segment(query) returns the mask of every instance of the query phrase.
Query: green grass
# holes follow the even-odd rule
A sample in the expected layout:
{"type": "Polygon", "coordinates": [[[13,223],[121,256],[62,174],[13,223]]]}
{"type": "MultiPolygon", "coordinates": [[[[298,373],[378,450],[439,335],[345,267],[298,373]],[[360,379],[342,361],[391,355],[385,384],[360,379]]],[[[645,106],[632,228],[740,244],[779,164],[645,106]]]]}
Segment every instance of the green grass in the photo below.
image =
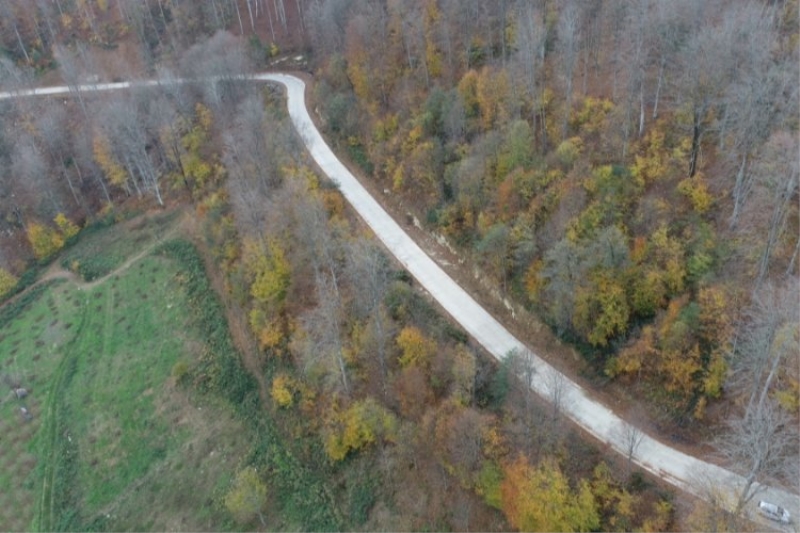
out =
{"type": "MultiPolygon", "coordinates": [[[[219,501],[232,475],[252,451],[252,434],[229,402],[215,394],[200,395],[191,387],[177,386],[170,374],[177,361],[185,362],[193,375],[208,355],[208,332],[201,329],[203,309],[196,309],[184,283],[188,275],[179,261],[151,253],[90,288],[63,281],[39,286],[0,310],[0,371],[31,391],[24,404],[34,416],[28,423],[19,414],[21,403],[4,384],[0,390],[0,429],[3,441],[0,454],[0,530],[106,530],[229,529],[232,525],[219,501]]],[[[224,316],[213,319],[225,325],[224,316]]]]}
{"type": "Polygon", "coordinates": [[[234,524],[221,502],[234,473],[245,465],[252,464],[267,475],[271,503],[267,513],[272,528],[307,530],[340,530],[344,521],[326,487],[326,470],[293,449],[296,443],[282,436],[260,404],[257,382],[243,367],[230,337],[224,311],[205,274],[202,259],[190,242],[175,239],[154,247],[164,235],[155,235],[152,222],[128,223],[87,234],[68,251],[74,261],[98,253],[97,264],[108,265],[92,284],[60,280],[34,286],[0,308],[0,371],[32,391],[24,403],[34,416],[26,423],[19,414],[21,403],[5,385],[0,391],[0,484],[0,530],[229,530],[241,527],[234,524]]]}
{"type": "Polygon", "coordinates": [[[163,238],[174,224],[179,216],[178,210],[142,217],[122,223],[113,230],[107,230],[106,223],[100,222],[83,230],[78,241],[61,256],[60,264],[64,268],[73,271],[86,281],[92,281],[108,274],[117,268],[127,259],[147,246],[163,238]]]}

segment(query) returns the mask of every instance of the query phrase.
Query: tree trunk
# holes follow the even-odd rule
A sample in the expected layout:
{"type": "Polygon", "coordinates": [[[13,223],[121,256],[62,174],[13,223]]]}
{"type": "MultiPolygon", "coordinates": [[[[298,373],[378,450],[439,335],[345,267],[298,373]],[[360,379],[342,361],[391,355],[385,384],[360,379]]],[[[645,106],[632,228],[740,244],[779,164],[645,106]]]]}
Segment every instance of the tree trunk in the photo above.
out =
{"type": "Polygon", "coordinates": [[[695,108],[693,115],[692,142],[691,147],[689,171],[689,177],[694,177],[697,169],[697,163],[700,147],[701,125],[700,123],[702,119],[701,114],[699,109],[695,108]]]}
{"type": "Polygon", "coordinates": [[[652,119],[656,120],[658,116],[658,107],[660,95],[661,88],[662,86],[666,61],[666,56],[662,56],[659,68],[656,91],[655,95],[652,119]]]}

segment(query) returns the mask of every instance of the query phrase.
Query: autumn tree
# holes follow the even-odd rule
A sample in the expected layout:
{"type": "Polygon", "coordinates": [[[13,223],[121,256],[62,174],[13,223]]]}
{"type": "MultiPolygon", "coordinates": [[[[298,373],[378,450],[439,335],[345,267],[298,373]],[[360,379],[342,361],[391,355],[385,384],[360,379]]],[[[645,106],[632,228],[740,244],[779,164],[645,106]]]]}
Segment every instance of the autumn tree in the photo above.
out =
{"type": "Polygon", "coordinates": [[[328,426],[326,430],[325,450],[329,458],[334,461],[342,461],[350,452],[356,452],[378,441],[393,441],[397,427],[397,422],[392,414],[372,398],[367,398],[355,402],[343,410],[334,409],[328,418],[328,426]]]}
{"type": "Polygon", "coordinates": [[[245,270],[250,280],[250,293],[253,298],[254,304],[249,315],[250,325],[263,348],[278,348],[286,339],[286,318],[284,314],[284,308],[291,279],[291,270],[282,245],[276,240],[266,243],[248,240],[244,244],[242,256],[245,270]]]}
{"type": "Polygon", "coordinates": [[[390,340],[392,333],[392,323],[383,304],[389,285],[389,267],[386,257],[378,247],[366,239],[360,239],[348,246],[346,273],[354,294],[353,305],[356,315],[367,322],[367,333],[372,349],[368,351],[377,359],[380,376],[381,386],[385,392],[389,367],[388,356],[390,352],[390,340]]]}
{"type": "Polygon", "coordinates": [[[552,458],[546,458],[537,466],[533,466],[521,455],[504,466],[504,478],[501,486],[502,502],[502,509],[512,526],[523,531],[593,531],[601,525],[595,500],[588,482],[584,480],[576,491],[572,489],[557,463],[552,458]]]}
{"type": "Polygon", "coordinates": [[[17,283],[18,279],[14,275],[4,268],[0,267],[0,299],[13,290],[17,283]]]}
{"type": "Polygon", "coordinates": [[[57,230],[42,224],[35,222],[31,222],[27,227],[27,236],[35,257],[41,260],[48,258],[63,247],[64,243],[64,238],[57,230]]]}
{"type": "Polygon", "coordinates": [[[432,339],[426,337],[422,331],[413,326],[407,326],[401,330],[396,339],[396,343],[401,350],[401,355],[399,359],[400,365],[404,367],[416,366],[424,368],[429,365],[437,349],[436,342],[432,339]]]}
{"type": "Polygon", "coordinates": [[[249,467],[241,470],[237,473],[231,487],[224,497],[225,506],[237,522],[244,526],[257,516],[262,526],[266,526],[263,510],[266,503],[267,489],[255,468],[249,467]]]}

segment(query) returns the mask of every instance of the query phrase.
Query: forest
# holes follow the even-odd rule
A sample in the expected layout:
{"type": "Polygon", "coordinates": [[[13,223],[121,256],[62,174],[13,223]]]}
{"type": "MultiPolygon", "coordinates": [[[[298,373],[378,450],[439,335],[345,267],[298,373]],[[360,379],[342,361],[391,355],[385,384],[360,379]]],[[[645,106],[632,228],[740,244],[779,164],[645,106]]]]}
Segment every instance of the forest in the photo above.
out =
{"type": "MultiPolygon", "coordinates": [[[[796,1],[652,0],[557,1],[549,0],[0,0],[0,92],[49,85],[69,85],[70,97],[0,100],[0,300],[19,298],[54,261],[90,281],[105,265],[61,259],[87,229],[151,210],[188,210],[197,223],[192,239],[219,296],[243,366],[256,380],[259,400],[243,420],[268,419],[291,448],[291,461],[266,446],[240,467],[215,503],[232,518],[217,528],[592,531],[742,530],[754,527],[743,515],[761,482],[798,490],[800,390],[800,177],[799,142],[800,17],[796,1]],[[735,469],[749,482],[735,503],[694,501],[609,453],[568,422],[560,411],[557,377],[532,375],[524,352],[496,362],[442,313],[388,257],[329,180],[319,175],[287,117],[281,89],[238,82],[235,75],[266,70],[300,71],[307,81],[309,107],[334,150],[394,212],[418,221],[423,233],[446,243],[465,270],[545,327],[526,333],[568,348],[549,354],[663,438],[735,469]],[[187,77],[197,82],[98,94],[80,90],[86,83],[187,77]],[[532,396],[532,379],[552,379],[550,399],[532,396]],[[314,490],[305,507],[284,493],[314,490]]],[[[214,350],[179,373],[185,386],[201,392],[224,387],[214,350]]]]}

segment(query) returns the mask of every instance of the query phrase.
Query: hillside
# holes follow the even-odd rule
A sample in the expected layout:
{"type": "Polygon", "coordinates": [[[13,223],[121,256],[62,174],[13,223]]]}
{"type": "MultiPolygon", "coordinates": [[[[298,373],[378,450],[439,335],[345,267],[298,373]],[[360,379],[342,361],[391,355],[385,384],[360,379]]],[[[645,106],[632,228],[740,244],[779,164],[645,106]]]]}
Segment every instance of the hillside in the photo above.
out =
{"type": "Polygon", "coordinates": [[[197,239],[214,287],[225,301],[227,320],[245,366],[258,381],[261,404],[246,416],[273,418],[278,429],[265,456],[253,455],[236,467],[251,492],[267,491],[254,512],[237,515],[220,488],[213,501],[234,520],[225,527],[443,529],[592,529],[744,527],[735,513],[698,505],[693,512],[626,465],[579,440],[558,411],[533,398],[524,385],[525,361],[515,357],[498,366],[418,294],[403,272],[386,259],[332,185],[317,176],[289,127],[279,91],[244,86],[227,78],[310,52],[314,81],[313,107],[330,140],[400,217],[418,221],[426,233],[449,245],[462,282],[477,276],[502,300],[536,318],[515,324],[518,332],[552,348],[545,355],[614,401],[666,439],[740,469],[754,480],[792,484],[800,391],[797,294],[798,206],[797,6],[792,3],[616,2],[601,4],[534,2],[204,1],[23,3],[5,0],[0,30],[7,57],[0,59],[2,91],[61,79],[69,85],[148,76],[222,77],[216,82],[98,95],[75,90],[73,97],[2,102],[0,293],[20,293],[66,244],[58,264],[88,279],[109,268],[96,258],[71,259],[75,231],[99,217],[155,207],[190,206],[197,218],[197,239]],[[318,513],[286,496],[287,478],[298,467],[317,472],[318,513]],[[288,467],[273,446],[285,439],[295,440],[288,467]],[[549,497],[561,501],[562,514],[550,515],[535,503],[549,497]],[[777,443],[766,462],[754,460],[767,443],[777,443]],[[524,329],[536,319],[553,333],[524,329]],[[582,355],[575,361],[562,342],[582,355]]]}

